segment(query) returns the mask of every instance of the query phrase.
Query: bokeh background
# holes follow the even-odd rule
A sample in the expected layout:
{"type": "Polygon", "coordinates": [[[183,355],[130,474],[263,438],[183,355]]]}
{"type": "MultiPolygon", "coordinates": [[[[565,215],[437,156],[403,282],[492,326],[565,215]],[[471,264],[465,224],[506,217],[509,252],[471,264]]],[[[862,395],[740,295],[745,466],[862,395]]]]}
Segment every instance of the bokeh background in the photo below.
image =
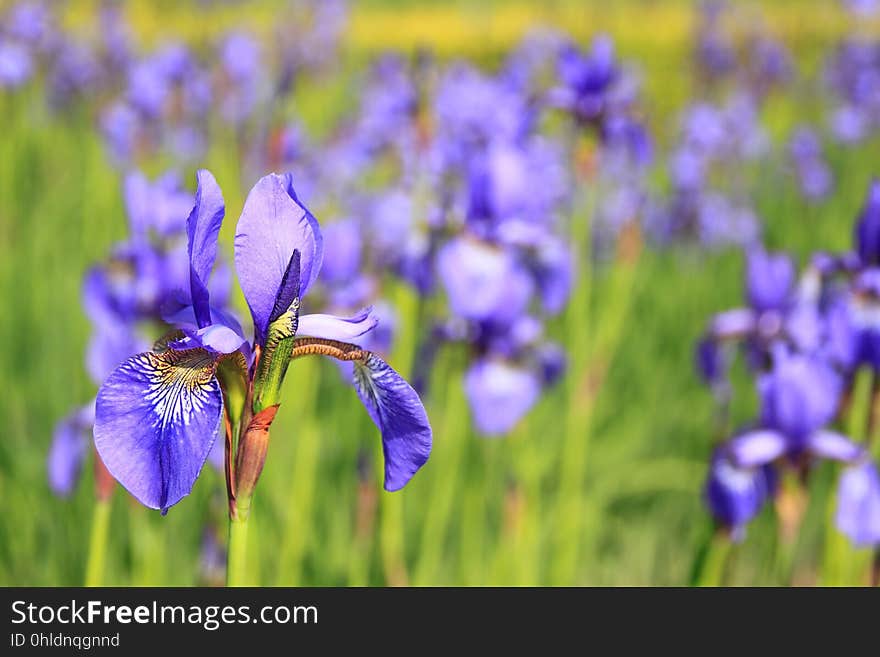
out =
{"type": "MultiPolygon", "coordinates": [[[[470,358],[466,344],[445,345],[429,369],[424,400],[434,428],[434,451],[428,463],[402,492],[382,492],[379,437],[333,362],[301,362],[291,369],[251,519],[251,582],[266,585],[627,585],[867,583],[871,549],[851,547],[830,522],[838,469],[823,464],[814,474],[800,529],[793,538],[779,531],[778,511],[768,503],[738,543],[725,546],[701,498],[710,455],[719,437],[714,397],[694,368],[694,348],[713,312],[743,304],[743,227],[733,227],[726,238],[706,239],[693,226],[653,236],[645,218],[672,197],[669,170],[687,110],[699,100],[722,107],[743,82],[734,74],[708,80],[697,47],[707,28],[704,7],[682,0],[455,2],[366,0],[347,4],[322,48],[281,97],[247,117],[276,129],[293,124],[314,144],[333,139],[360,106],[374,61],[390,52],[441,72],[463,60],[494,76],[537,28],[551,29],[586,53],[597,34],[611,37],[617,58],[640,83],[630,114],[649,132],[654,151],[636,183],[644,192],[624,227],[600,232],[601,207],[617,188],[601,175],[603,145],[589,127],[566,127],[558,116],[549,131],[575,155],[569,187],[578,216],[560,224],[576,232],[560,236],[576,250],[572,289],[561,312],[543,317],[544,336],[564,350],[567,368],[509,433],[488,438],[475,425],[462,380],[470,358]],[[585,246],[583,234],[601,235],[585,246]]],[[[0,499],[0,584],[77,586],[86,580],[95,503],[91,455],[86,455],[80,480],[66,497],[53,493],[47,477],[47,457],[57,422],[96,394],[84,360],[93,328],[80,296],[85,273],[129,233],[123,180],[135,168],[152,177],[173,169],[191,191],[197,166],[214,171],[228,204],[220,247],[230,262],[234,224],[249,186],[277,164],[251,154],[262,134],[248,122],[238,129],[207,111],[204,151],[188,159],[166,148],[142,149],[121,159],[109,148],[102,114],[125,92],[126,78],[53,98],[53,59],[34,53],[34,70],[25,82],[0,86],[0,499]]],[[[834,138],[830,119],[837,105],[824,73],[838,45],[850,35],[880,39],[878,18],[854,17],[842,3],[825,0],[730,2],[717,29],[740,62],[749,58],[756,34],[779,42],[787,50],[789,70],[761,94],[751,120],[766,140],[759,156],[721,161],[713,185],[749,209],[768,248],[787,250],[801,264],[815,250],[846,251],[872,175],[880,173],[880,144],[875,133],[844,143],[834,138]],[[789,142],[802,124],[815,130],[832,182],[826,192],[805,197],[789,142]]],[[[142,507],[120,487],[113,494],[99,582],[114,585],[222,584],[226,494],[221,473],[207,466],[191,495],[164,516],[142,507]]],[[[296,44],[304,31],[285,2],[182,2],[137,0],[116,4],[133,58],[141,58],[170,42],[185,43],[209,67],[220,42],[232,31],[253,35],[268,59],[280,33],[296,44]]],[[[376,271],[382,296],[397,314],[388,360],[408,377],[418,369],[421,344],[446,306],[443,286],[426,296],[393,272],[376,271]]],[[[101,41],[99,13],[113,2],[43,2],[56,28],[87,44],[101,41]]],[[[744,365],[734,367],[733,425],[755,415],[756,399],[744,365]]],[[[309,202],[324,227],[340,219],[347,199],[322,198],[309,202]]],[[[0,0],[0,26],[19,5],[0,0]]],[[[240,294],[231,305],[247,316],[240,294]]]]}

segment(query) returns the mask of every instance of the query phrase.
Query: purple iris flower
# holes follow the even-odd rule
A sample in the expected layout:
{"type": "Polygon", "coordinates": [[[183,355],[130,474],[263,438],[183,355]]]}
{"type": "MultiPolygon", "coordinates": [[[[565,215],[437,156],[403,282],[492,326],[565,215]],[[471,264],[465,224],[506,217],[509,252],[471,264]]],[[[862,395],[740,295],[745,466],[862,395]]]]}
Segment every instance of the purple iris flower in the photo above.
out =
{"type": "Polygon", "coordinates": [[[809,456],[849,463],[854,462],[863,455],[864,449],[844,436],[824,428],[836,415],[842,390],[842,382],[838,374],[826,363],[817,358],[778,350],[772,370],[758,378],[758,388],[761,401],[761,428],[743,434],[730,441],[728,449],[732,459],[739,467],[755,467],[768,464],[784,456],[793,461],[809,456]]]}
{"type": "Polygon", "coordinates": [[[248,34],[237,32],[229,35],[224,41],[221,50],[221,61],[225,71],[234,81],[245,81],[253,76],[259,67],[260,63],[260,49],[258,43],[248,34]]]}
{"type": "Polygon", "coordinates": [[[836,527],[858,546],[880,546],[880,477],[876,464],[869,460],[863,460],[845,469],[841,475],[838,487],[835,521],[836,527]]]}
{"type": "Polygon", "coordinates": [[[155,119],[160,117],[172,92],[172,81],[169,77],[163,61],[158,58],[154,57],[140,61],[133,66],[129,73],[127,94],[126,98],[130,105],[147,118],[155,119]]]}
{"type": "Polygon", "coordinates": [[[829,120],[830,129],[837,141],[846,144],[852,144],[862,141],[867,135],[869,130],[870,118],[863,109],[847,104],[836,109],[832,114],[829,120]]]}
{"type": "Polygon", "coordinates": [[[361,267],[363,240],[361,232],[361,225],[353,219],[348,218],[326,225],[323,230],[325,241],[325,247],[322,271],[324,281],[331,284],[349,281],[356,277],[361,267]]]}
{"type": "Polygon", "coordinates": [[[151,231],[162,237],[184,232],[185,222],[192,204],[192,194],[184,189],[176,172],[169,172],[150,181],[141,172],[133,172],[126,177],[124,185],[124,198],[132,235],[136,239],[142,239],[151,231]]]}
{"type": "Polygon", "coordinates": [[[259,45],[253,37],[243,33],[235,32],[226,37],[220,47],[219,57],[226,77],[227,84],[221,99],[221,113],[229,123],[238,124],[244,121],[257,105],[259,99],[258,86],[260,79],[258,72],[261,57],[259,45]]]}
{"type": "Polygon", "coordinates": [[[619,71],[615,57],[613,43],[609,37],[602,35],[594,39],[589,53],[581,53],[573,45],[564,49],[559,60],[559,75],[564,87],[558,94],[562,105],[568,107],[580,121],[589,122],[597,120],[607,108],[607,93],[618,77],[619,71]]]}
{"type": "Polygon", "coordinates": [[[697,28],[697,43],[695,51],[696,62],[705,76],[711,80],[721,78],[731,73],[736,68],[736,54],[734,45],[726,34],[722,31],[720,23],[726,4],[718,0],[706,0],[700,3],[700,17],[697,28]]]}
{"type": "Polygon", "coordinates": [[[141,131],[141,121],[137,113],[127,103],[117,102],[110,105],[102,114],[100,118],[100,129],[111,158],[118,163],[126,162],[131,159],[136,152],[141,131]]]}
{"type": "Polygon", "coordinates": [[[99,86],[102,73],[96,56],[89,47],[76,43],[63,43],[55,58],[50,76],[50,101],[53,107],[58,108],[65,105],[75,98],[82,97],[99,86]]]}
{"type": "Polygon", "coordinates": [[[466,237],[458,237],[444,245],[438,253],[437,265],[440,278],[446,290],[450,306],[456,315],[468,320],[484,320],[518,316],[526,307],[531,297],[533,288],[532,280],[510,251],[466,237]]]}
{"type": "Polygon", "coordinates": [[[802,194],[809,200],[819,200],[825,197],[831,190],[833,179],[830,169],[823,158],[819,138],[815,132],[804,126],[795,131],[789,144],[789,150],[798,179],[802,194]]]}
{"type": "Polygon", "coordinates": [[[203,170],[198,173],[198,192],[187,222],[190,305],[174,316],[184,335],[164,350],[135,354],[116,369],[101,386],[96,401],[94,437],[96,447],[111,474],[144,505],[165,511],[189,494],[227,416],[243,413],[234,480],[229,484],[241,496],[249,496],[262,468],[269,428],[278,406],[277,391],[291,358],[319,353],[355,363],[354,383],[360,398],[382,435],[385,458],[385,489],[401,489],[429,457],[432,430],[416,392],[378,356],[349,343],[376,326],[368,309],[350,320],[322,314],[299,316],[300,300],[317,278],[323,259],[323,239],[317,220],[298,201],[290,176],[271,174],[259,180],[248,195],[236,228],[235,262],[242,291],[250,309],[254,328],[254,343],[248,342],[234,317],[211,306],[208,283],[217,253],[217,237],[225,212],[222,192],[211,174],[203,170]],[[224,385],[218,377],[226,362],[236,363],[248,399],[243,410],[224,405],[224,385]]]}
{"type": "Polygon", "coordinates": [[[811,353],[819,349],[828,329],[825,319],[804,280],[801,285],[796,285],[794,264],[788,256],[782,253],[769,253],[759,246],[753,246],[748,253],[746,272],[746,283],[748,307],[728,310],[718,314],[712,319],[707,338],[717,341],[741,340],[745,342],[751,359],[750,363],[760,369],[770,359],[771,353],[777,344],[787,343],[807,353],[811,353]]]}
{"type": "Polygon", "coordinates": [[[4,40],[0,35],[0,88],[13,88],[21,86],[31,77],[33,70],[33,63],[31,57],[26,48],[11,41],[4,40]]]}

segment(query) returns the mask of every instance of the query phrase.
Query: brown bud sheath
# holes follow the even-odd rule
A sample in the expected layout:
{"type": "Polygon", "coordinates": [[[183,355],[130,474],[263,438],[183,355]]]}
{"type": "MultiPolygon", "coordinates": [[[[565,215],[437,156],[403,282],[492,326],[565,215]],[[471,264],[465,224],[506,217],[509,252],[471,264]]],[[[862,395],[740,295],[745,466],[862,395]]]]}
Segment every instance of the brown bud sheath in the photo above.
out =
{"type": "Polygon", "coordinates": [[[95,489],[96,498],[101,501],[108,501],[112,495],[115,485],[115,480],[107,469],[96,450],[93,450],[94,456],[94,467],[95,489]]]}
{"type": "Polygon", "coordinates": [[[268,406],[253,417],[239,443],[235,471],[235,506],[233,513],[246,515],[249,510],[251,497],[264,465],[267,454],[270,434],[269,429],[276,415],[279,405],[268,406]]]}

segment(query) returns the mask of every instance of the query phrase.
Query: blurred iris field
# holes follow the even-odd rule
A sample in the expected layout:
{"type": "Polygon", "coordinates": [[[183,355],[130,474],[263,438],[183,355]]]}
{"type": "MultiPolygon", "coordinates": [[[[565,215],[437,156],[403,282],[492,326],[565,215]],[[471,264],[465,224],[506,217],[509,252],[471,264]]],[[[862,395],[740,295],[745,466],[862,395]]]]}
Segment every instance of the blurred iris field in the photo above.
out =
{"type": "MultiPolygon", "coordinates": [[[[707,246],[696,239],[656,240],[637,222],[602,240],[590,231],[599,208],[597,138],[570,133],[584,162],[571,184],[576,197],[564,242],[576,252],[571,290],[560,313],[546,316],[542,332],[565,352],[565,370],[506,435],[485,436],[475,427],[463,380],[471,356],[465,343],[449,344],[429,367],[423,400],[435,434],[431,458],[401,492],[382,491],[382,452],[378,433],[333,362],[303,359],[292,366],[251,516],[248,581],[259,585],[803,585],[868,584],[874,548],[852,546],[832,523],[839,469],[825,462],[816,467],[795,536],[786,534],[779,504],[765,504],[739,541],[729,542],[705,506],[703,492],[712,451],[719,440],[716,404],[694,365],[694,349],[713,313],[744,305],[744,250],[735,243],[707,246]]],[[[93,328],[81,300],[85,273],[129,233],[123,187],[129,166],[113,161],[99,127],[102,98],[75,98],[58,109],[46,102],[46,75],[39,70],[26,84],[0,89],[0,417],[0,585],[82,585],[90,566],[101,570],[96,580],[108,585],[216,585],[223,584],[227,505],[222,471],[206,465],[191,494],[162,517],[116,486],[106,523],[107,550],[95,556],[96,506],[92,455],[85,456],[81,479],[66,498],[52,493],[47,476],[47,458],[56,424],[98,390],[83,363],[93,328]]],[[[296,119],[317,142],[357,106],[368,66],[383,52],[398,52],[407,62],[431,52],[434,67],[464,59],[492,73],[536,26],[554,28],[585,52],[600,33],[613,39],[615,57],[637,71],[641,86],[635,114],[651,135],[653,155],[642,182],[654,197],[668,193],[667,167],[685,108],[707,91],[694,64],[702,8],[696,3],[625,0],[614,2],[452,2],[369,0],[350,3],[333,60],[303,74],[272,110],[281,121],[296,119]]],[[[847,252],[872,176],[880,174],[879,133],[842,145],[827,135],[829,92],[822,91],[822,69],[840,41],[853,32],[880,40],[880,18],[854,19],[838,1],[730,2],[738,54],[749,49],[740,34],[756,26],[788,48],[794,72],[784,86],[763,96],[757,112],[768,145],[765,153],[719,174],[754,211],[766,249],[787,251],[802,266],[814,251],[847,252]],[[795,127],[806,124],[817,127],[834,188],[816,202],[803,197],[786,146],[795,127]]],[[[121,3],[121,14],[141,52],[171,39],[206,49],[232,28],[266,36],[278,28],[281,2],[135,2],[121,3]]],[[[192,191],[197,167],[211,169],[223,189],[228,215],[220,234],[220,256],[231,262],[234,225],[249,188],[273,166],[249,162],[240,142],[254,137],[206,115],[207,148],[190,164],[165,151],[142,156],[136,163],[150,178],[173,168],[192,191]]],[[[425,296],[398,275],[379,272],[381,295],[398,315],[387,361],[410,381],[417,374],[430,319],[446,309],[443,284],[425,296]]],[[[745,364],[737,361],[732,371],[731,425],[743,424],[757,413],[758,399],[745,364]]],[[[71,34],[94,24],[101,3],[73,1],[47,5],[71,34]]],[[[322,198],[310,206],[323,227],[334,224],[336,199],[322,198]]],[[[246,318],[246,301],[236,289],[229,305],[246,318]]],[[[862,378],[852,403],[867,405],[862,378]]],[[[17,4],[0,1],[0,17],[17,4]]]]}

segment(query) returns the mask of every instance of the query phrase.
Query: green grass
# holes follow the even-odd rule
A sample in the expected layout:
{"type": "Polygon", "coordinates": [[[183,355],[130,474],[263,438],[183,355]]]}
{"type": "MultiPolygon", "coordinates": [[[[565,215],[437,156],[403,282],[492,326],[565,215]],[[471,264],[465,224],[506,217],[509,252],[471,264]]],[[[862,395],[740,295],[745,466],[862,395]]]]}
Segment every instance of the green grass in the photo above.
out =
{"type": "MultiPolygon", "coordinates": [[[[663,252],[644,249],[635,265],[617,264],[582,274],[571,306],[548,330],[574,357],[567,379],[547,395],[509,438],[483,440],[471,430],[460,382],[464,354],[451,350],[438,362],[426,404],[436,435],[431,461],[401,493],[382,492],[379,436],[331,362],[293,363],[251,516],[249,581],[265,585],[510,584],[682,585],[691,582],[695,562],[711,536],[711,524],[701,507],[700,490],[713,438],[712,400],[692,371],[692,347],[710,313],[740,303],[741,258],[735,253],[704,254],[685,249],[663,252]],[[357,476],[363,459],[369,464],[369,477],[357,476]]],[[[72,500],[53,497],[46,484],[45,457],[55,422],[95,393],[82,364],[89,328],[78,299],[82,275],[126,231],[118,173],[107,163],[86,111],[49,117],[36,88],[23,95],[0,96],[0,294],[4,312],[0,328],[0,585],[76,585],[84,583],[94,498],[90,463],[72,500]]],[[[163,517],[140,506],[120,488],[113,496],[103,583],[125,585],[192,585],[201,583],[198,557],[204,530],[212,526],[225,538],[225,497],[222,476],[206,468],[192,495],[163,517]]],[[[852,221],[870,177],[877,173],[876,144],[830,153],[838,181],[835,197],[816,208],[805,207],[777,165],[752,177],[750,196],[765,221],[768,245],[792,250],[802,259],[813,249],[843,249],[849,245],[852,221]]],[[[773,509],[766,509],[715,579],[738,584],[859,581],[850,548],[826,530],[833,472],[822,470],[790,568],[782,565],[773,509]],[[823,560],[837,565],[822,579],[823,560]]],[[[583,35],[597,29],[623,29],[621,51],[643,62],[650,122],[665,134],[688,94],[686,41],[641,37],[651,30],[632,25],[645,3],[628,2],[596,26],[563,26],[583,35]]],[[[217,140],[205,164],[216,173],[227,199],[227,221],[221,236],[227,258],[243,192],[236,155],[227,140],[217,140]]],[[[344,82],[307,86],[295,108],[317,129],[347,103],[344,82]]],[[[418,330],[415,298],[403,287],[391,290],[404,319],[391,362],[403,372],[410,371],[418,330]]],[[[816,111],[808,96],[771,102],[768,119],[777,137],[816,111]]],[[[804,18],[792,28],[799,61],[814,62],[831,37],[804,18]]],[[[755,408],[742,372],[734,418],[743,422],[755,408]]],[[[357,69],[365,54],[353,48],[345,61],[357,69]]],[[[778,16],[791,4],[773,3],[778,16]]],[[[474,43],[476,56],[493,58],[474,43]]]]}

